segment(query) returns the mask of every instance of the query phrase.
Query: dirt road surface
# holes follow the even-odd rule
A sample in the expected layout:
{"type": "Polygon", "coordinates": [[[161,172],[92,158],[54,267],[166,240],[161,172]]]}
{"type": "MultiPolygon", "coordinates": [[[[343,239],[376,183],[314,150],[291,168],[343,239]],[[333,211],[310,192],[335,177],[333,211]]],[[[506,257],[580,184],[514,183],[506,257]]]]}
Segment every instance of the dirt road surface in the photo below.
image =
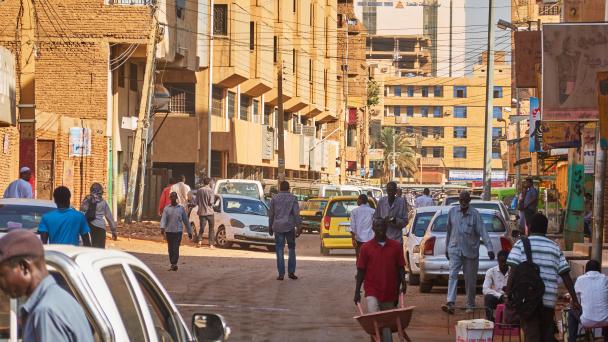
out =
{"type": "MultiPolygon", "coordinates": [[[[254,247],[244,250],[237,247],[222,249],[196,248],[189,242],[182,246],[178,272],[169,272],[166,245],[161,242],[121,238],[118,242],[108,241],[110,248],[120,249],[133,253],[147,264],[159,278],[179,308],[188,324],[194,312],[210,312],[223,314],[232,330],[231,341],[370,341],[352,317],[358,313],[353,303],[355,279],[354,253],[350,250],[326,258],[319,254],[319,236],[305,234],[297,240],[297,274],[301,279],[279,281],[275,279],[277,275],[275,256],[263,248],[254,247]]],[[[412,286],[407,290],[406,305],[415,306],[413,319],[408,332],[413,341],[454,341],[454,333],[447,335],[447,319],[440,309],[445,300],[445,288],[436,288],[432,294],[420,294],[417,287],[412,286]]],[[[457,316],[452,321],[465,318],[457,316]]],[[[459,302],[465,300],[460,295],[459,302]]]]}

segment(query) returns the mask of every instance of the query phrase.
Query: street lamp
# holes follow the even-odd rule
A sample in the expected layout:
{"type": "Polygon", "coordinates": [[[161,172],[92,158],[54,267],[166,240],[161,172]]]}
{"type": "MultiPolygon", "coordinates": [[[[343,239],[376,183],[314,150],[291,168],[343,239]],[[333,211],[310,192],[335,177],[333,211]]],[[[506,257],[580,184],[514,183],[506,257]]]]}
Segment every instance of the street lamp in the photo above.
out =
{"type": "Polygon", "coordinates": [[[502,19],[499,19],[498,24],[497,22],[497,27],[502,30],[506,30],[509,29],[513,31],[518,31],[518,27],[513,24],[512,23],[502,19]]]}

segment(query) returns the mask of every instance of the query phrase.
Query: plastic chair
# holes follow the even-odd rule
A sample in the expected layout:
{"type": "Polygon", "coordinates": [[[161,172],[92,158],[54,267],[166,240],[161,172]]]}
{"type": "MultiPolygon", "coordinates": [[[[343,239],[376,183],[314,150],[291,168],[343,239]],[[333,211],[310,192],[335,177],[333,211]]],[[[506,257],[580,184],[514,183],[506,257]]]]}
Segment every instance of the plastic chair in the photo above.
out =
{"type": "Polygon", "coordinates": [[[495,323],[494,332],[494,336],[495,338],[499,336],[501,337],[501,341],[505,341],[505,337],[508,337],[508,341],[512,341],[512,337],[516,337],[520,339],[520,324],[508,324],[502,323],[503,319],[503,315],[505,308],[505,304],[499,304],[495,311],[495,321],[500,323],[495,323]]]}

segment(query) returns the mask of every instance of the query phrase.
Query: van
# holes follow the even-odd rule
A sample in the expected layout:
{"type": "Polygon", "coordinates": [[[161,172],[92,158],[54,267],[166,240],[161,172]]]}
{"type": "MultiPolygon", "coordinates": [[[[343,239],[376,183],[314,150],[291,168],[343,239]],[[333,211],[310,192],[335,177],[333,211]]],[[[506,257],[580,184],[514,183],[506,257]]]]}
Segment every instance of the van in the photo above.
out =
{"type": "Polygon", "coordinates": [[[260,181],[240,179],[223,179],[216,181],[214,189],[215,194],[219,194],[240,195],[250,197],[261,200],[264,200],[264,189],[260,181]]]}

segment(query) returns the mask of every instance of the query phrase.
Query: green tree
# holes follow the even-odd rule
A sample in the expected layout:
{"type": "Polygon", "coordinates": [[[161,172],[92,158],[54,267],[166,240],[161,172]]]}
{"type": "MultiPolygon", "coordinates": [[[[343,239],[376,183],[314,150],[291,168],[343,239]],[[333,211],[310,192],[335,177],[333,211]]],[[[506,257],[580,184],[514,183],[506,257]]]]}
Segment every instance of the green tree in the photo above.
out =
{"type": "Polygon", "coordinates": [[[373,80],[368,80],[367,85],[367,106],[374,106],[378,105],[379,101],[379,96],[380,88],[377,82],[373,80]]]}
{"type": "Polygon", "coordinates": [[[413,175],[417,170],[416,154],[413,148],[409,146],[406,138],[402,135],[396,134],[394,128],[386,127],[381,131],[380,142],[383,149],[383,155],[384,159],[383,168],[383,180],[389,180],[391,175],[391,171],[390,167],[393,161],[392,153],[393,151],[393,141],[395,144],[394,150],[396,153],[395,160],[396,170],[403,175],[413,175]]]}

